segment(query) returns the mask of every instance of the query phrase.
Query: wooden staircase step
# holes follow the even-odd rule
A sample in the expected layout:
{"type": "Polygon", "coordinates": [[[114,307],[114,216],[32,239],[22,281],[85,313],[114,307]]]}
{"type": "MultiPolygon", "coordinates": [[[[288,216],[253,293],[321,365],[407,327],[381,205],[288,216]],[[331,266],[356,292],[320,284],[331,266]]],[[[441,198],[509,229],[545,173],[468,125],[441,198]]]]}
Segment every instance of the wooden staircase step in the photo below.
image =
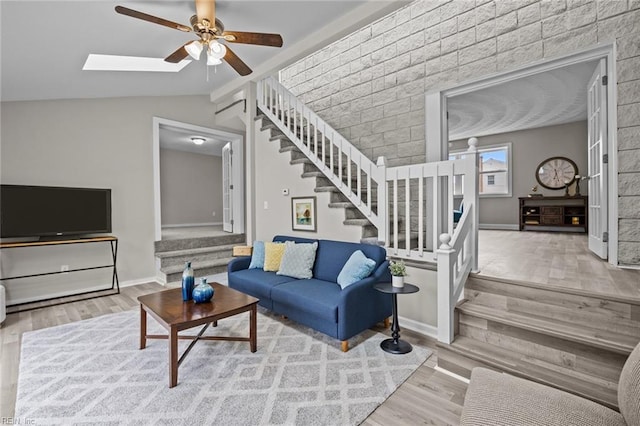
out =
{"type": "Polygon", "coordinates": [[[600,298],[609,302],[617,302],[628,305],[635,305],[640,306],[640,298],[625,296],[614,294],[608,294],[575,288],[561,287],[548,284],[486,276],[474,273],[470,274],[467,287],[474,288],[477,286],[482,286],[491,292],[502,294],[506,291],[510,294],[516,291],[525,297],[532,292],[527,293],[528,289],[536,290],[535,296],[538,301],[544,293],[538,291],[547,291],[545,301],[551,303],[564,303],[565,299],[574,300],[583,303],[583,299],[579,297],[592,298],[600,298]],[[566,295],[566,298],[559,298],[566,295]]]}
{"type": "Polygon", "coordinates": [[[550,320],[539,316],[519,314],[489,307],[471,302],[467,302],[457,306],[458,310],[466,315],[482,318],[519,328],[532,331],[602,349],[626,355],[630,353],[640,340],[640,337],[631,336],[614,332],[597,329],[584,325],[580,326],[555,319],[550,320]]]}
{"type": "Polygon", "coordinates": [[[527,356],[509,351],[503,348],[463,336],[458,336],[453,343],[449,345],[438,343],[438,364],[443,367],[469,378],[471,369],[477,366],[482,366],[521,377],[560,389],[594,401],[598,403],[617,410],[617,383],[587,376],[583,374],[578,374],[572,370],[545,363],[527,356]],[[456,370],[456,364],[460,361],[460,364],[456,370]]]}

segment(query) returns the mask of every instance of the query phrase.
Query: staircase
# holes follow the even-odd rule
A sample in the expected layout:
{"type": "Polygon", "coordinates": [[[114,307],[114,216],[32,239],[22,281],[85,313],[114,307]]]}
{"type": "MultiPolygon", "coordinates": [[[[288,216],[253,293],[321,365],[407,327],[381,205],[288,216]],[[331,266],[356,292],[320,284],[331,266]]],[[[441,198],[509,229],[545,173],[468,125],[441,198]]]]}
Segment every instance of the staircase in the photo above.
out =
{"type": "MultiPolygon", "coordinates": [[[[345,215],[344,225],[357,226],[361,227],[361,242],[374,244],[378,243],[378,230],[357,207],[340,190],[291,140],[264,114],[258,114],[255,120],[261,122],[260,130],[269,133],[269,140],[273,143],[278,143],[280,147],[279,152],[290,155],[290,165],[303,164],[302,178],[315,179],[315,193],[330,193],[329,207],[344,209],[345,215]]],[[[357,185],[356,171],[352,169],[351,174],[352,187],[357,185]]],[[[297,138],[306,136],[306,130],[296,127],[297,138]]],[[[331,165],[330,154],[327,150],[323,158],[326,165],[331,165]]],[[[349,174],[345,164],[342,168],[342,176],[346,178],[349,174]]],[[[334,165],[338,164],[338,155],[337,151],[333,155],[334,165]]],[[[377,203],[372,201],[372,208],[377,211],[377,203]]],[[[373,187],[371,193],[375,196],[377,190],[373,187]]],[[[311,142],[311,150],[315,149],[315,144],[311,142]]],[[[363,192],[366,192],[366,185],[363,185],[363,192]]]]}
{"type": "Polygon", "coordinates": [[[201,277],[226,272],[228,263],[232,258],[232,248],[239,244],[245,244],[245,234],[229,234],[227,235],[155,241],[155,256],[158,263],[161,276],[165,283],[180,282],[185,262],[190,261],[196,277],[201,277]]]}
{"type": "Polygon", "coordinates": [[[465,299],[456,306],[458,334],[452,344],[438,343],[438,366],[468,378],[473,367],[481,366],[523,377],[576,394],[617,410],[617,384],[621,369],[630,352],[640,340],[640,300],[625,300],[619,297],[525,282],[514,282],[472,274],[466,282],[465,299]]]}

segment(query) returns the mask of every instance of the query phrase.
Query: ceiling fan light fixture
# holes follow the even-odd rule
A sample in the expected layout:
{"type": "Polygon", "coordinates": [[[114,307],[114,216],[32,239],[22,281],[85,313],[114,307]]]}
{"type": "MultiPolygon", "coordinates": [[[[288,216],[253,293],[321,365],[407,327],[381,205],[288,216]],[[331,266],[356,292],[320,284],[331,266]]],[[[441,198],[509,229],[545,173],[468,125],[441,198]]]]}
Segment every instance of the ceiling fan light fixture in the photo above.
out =
{"type": "Polygon", "coordinates": [[[227,51],[227,49],[225,45],[220,43],[216,40],[212,40],[209,44],[209,49],[208,51],[209,57],[212,57],[218,60],[221,60],[226,55],[227,51]]]}
{"type": "Polygon", "coordinates": [[[210,54],[208,52],[207,61],[207,65],[210,66],[214,66],[219,65],[223,62],[219,59],[214,57],[210,54]]]}
{"type": "Polygon", "coordinates": [[[205,144],[203,143],[207,140],[201,137],[191,137],[191,140],[194,144],[199,146],[200,145],[205,144]]]}
{"type": "Polygon", "coordinates": [[[184,48],[191,57],[195,60],[199,60],[201,54],[203,49],[203,45],[202,45],[201,41],[197,40],[186,45],[184,48]]]}

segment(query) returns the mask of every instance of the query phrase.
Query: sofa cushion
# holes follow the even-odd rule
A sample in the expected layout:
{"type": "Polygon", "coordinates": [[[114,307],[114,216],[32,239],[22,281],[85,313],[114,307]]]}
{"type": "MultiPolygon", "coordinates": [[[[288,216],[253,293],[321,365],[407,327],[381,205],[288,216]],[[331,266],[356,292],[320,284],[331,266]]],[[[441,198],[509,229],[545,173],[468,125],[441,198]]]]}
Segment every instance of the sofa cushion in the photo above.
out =
{"type": "Polygon", "coordinates": [[[300,279],[308,279],[312,278],[312,270],[315,260],[318,243],[296,243],[292,241],[287,241],[285,244],[285,251],[277,275],[285,275],[300,279]]]}
{"type": "Polygon", "coordinates": [[[295,280],[284,283],[277,286],[272,289],[271,294],[274,304],[275,310],[279,304],[289,307],[298,307],[313,317],[322,318],[334,322],[338,322],[338,307],[341,297],[342,290],[339,285],[334,282],[329,282],[314,278],[307,280],[295,280]]]}
{"type": "Polygon", "coordinates": [[[262,269],[264,268],[265,254],[265,246],[263,241],[254,241],[250,266],[249,264],[249,269],[254,269],[258,268],[262,269]]]}
{"type": "Polygon", "coordinates": [[[279,270],[280,264],[284,253],[285,245],[284,243],[265,242],[265,252],[264,271],[272,271],[274,272],[279,270]]]}
{"type": "Polygon", "coordinates": [[[320,240],[316,257],[313,273],[314,278],[326,281],[337,283],[337,279],[343,267],[353,253],[357,250],[361,250],[365,256],[375,261],[377,266],[386,260],[386,250],[382,247],[373,245],[326,240],[320,240]]]}
{"type": "Polygon", "coordinates": [[[273,272],[266,272],[261,269],[248,269],[236,271],[229,275],[229,286],[235,289],[261,299],[271,298],[272,290],[275,286],[291,281],[297,280],[291,277],[281,275],[277,275],[273,272]]]}
{"type": "Polygon", "coordinates": [[[361,250],[357,250],[352,254],[343,267],[337,278],[337,282],[341,287],[343,289],[350,285],[367,277],[373,272],[376,266],[376,262],[373,260],[366,257],[361,250]]]}

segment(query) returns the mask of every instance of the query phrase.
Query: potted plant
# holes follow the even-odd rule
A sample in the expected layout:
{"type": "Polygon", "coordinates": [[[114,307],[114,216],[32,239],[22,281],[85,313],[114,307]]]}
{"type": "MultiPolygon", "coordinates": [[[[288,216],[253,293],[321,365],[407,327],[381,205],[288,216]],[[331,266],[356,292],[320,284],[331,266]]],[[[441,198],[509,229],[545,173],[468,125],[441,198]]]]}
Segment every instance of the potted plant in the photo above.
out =
{"type": "Polygon", "coordinates": [[[392,277],[392,287],[403,288],[404,286],[404,278],[407,274],[406,269],[406,265],[403,260],[395,261],[392,260],[389,265],[389,267],[392,277]]]}

